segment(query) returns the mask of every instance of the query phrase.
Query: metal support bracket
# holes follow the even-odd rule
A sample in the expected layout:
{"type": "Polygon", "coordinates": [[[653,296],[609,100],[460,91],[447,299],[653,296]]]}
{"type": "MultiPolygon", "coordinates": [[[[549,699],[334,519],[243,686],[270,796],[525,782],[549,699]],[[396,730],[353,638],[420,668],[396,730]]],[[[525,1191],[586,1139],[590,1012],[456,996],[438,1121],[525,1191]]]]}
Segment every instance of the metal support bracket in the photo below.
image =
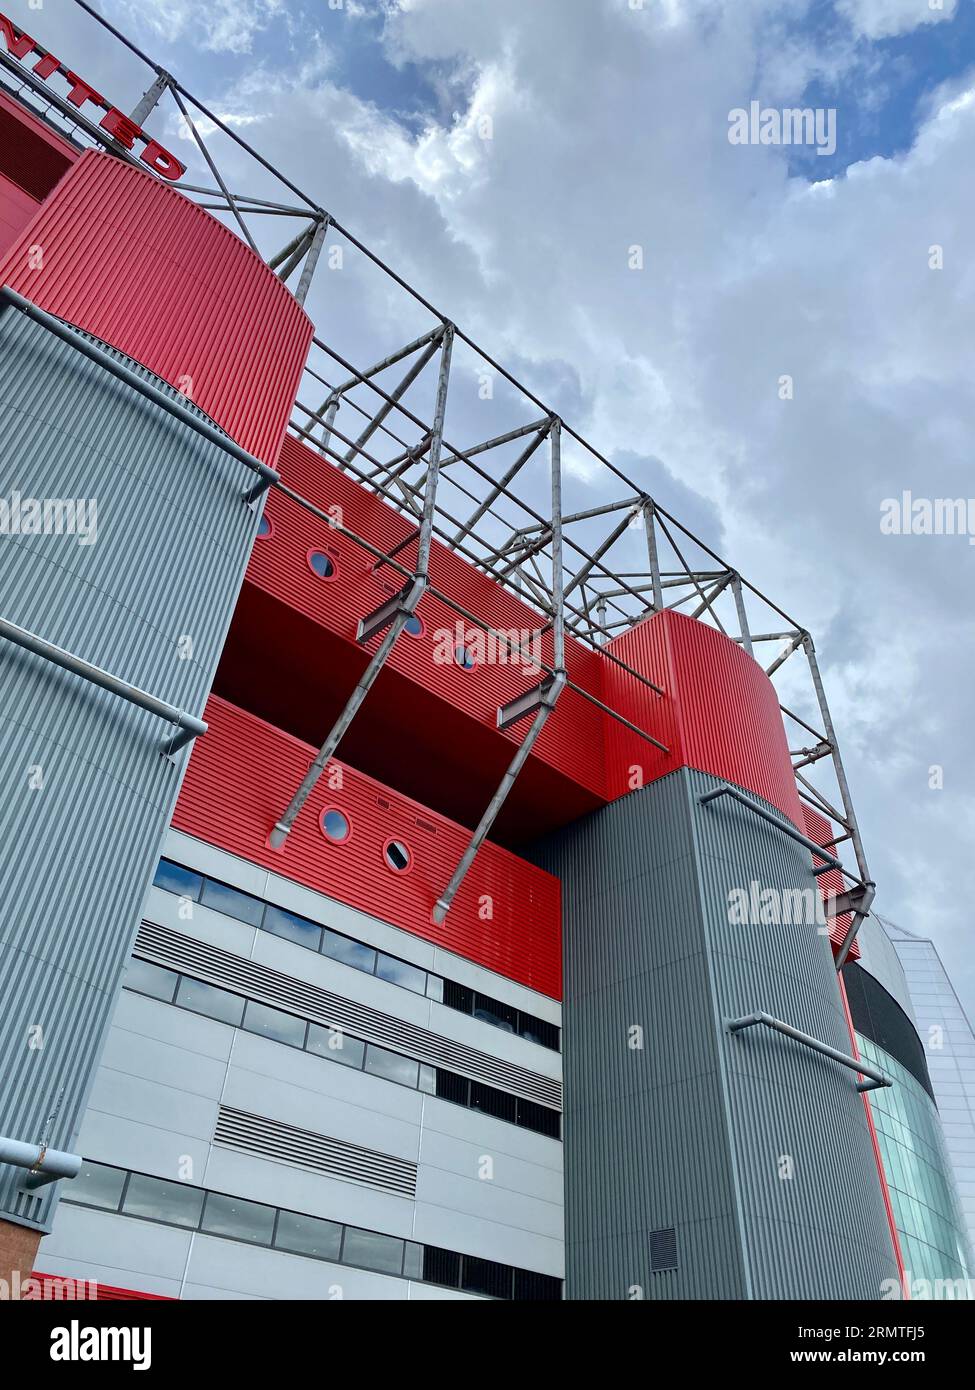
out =
{"type": "Polygon", "coordinates": [[[206,733],[209,726],[205,722],[167,703],[112,674],[64,650],[7,620],[0,618],[0,636],[28,651],[144,709],[177,726],[177,732],[164,741],[161,750],[166,756],[171,756],[192,740],[206,733]]]}
{"type": "Polygon", "coordinates": [[[405,613],[407,619],[414,614],[423,590],[426,586],[424,579],[418,579],[390,598],[369,614],[359,620],[356,639],[357,643],[364,645],[373,637],[388,627],[400,613],[405,613]]]}
{"type": "Polygon", "coordinates": [[[825,861],[814,873],[819,873],[831,868],[842,870],[843,866],[839,860],[829,854],[814,841],[803,835],[790,824],[782,820],[753,801],[736,788],[729,785],[723,785],[702,795],[698,798],[700,805],[705,805],[722,796],[729,796],[752,812],[825,861]]]}
{"type": "Polygon", "coordinates": [[[554,705],[555,691],[555,676],[548,678],[501,707],[497,710],[497,729],[504,731],[525,718],[536,713],[541,707],[554,705]]]}
{"type": "Polygon", "coordinates": [[[761,1025],[783,1034],[819,1053],[870,1079],[865,1082],[857,1082],[857,1090],[861,1092],[892,1086],[892,1081],[883,1071],[859,1059],[847,1055],[782,1021],[760,1011],[728,1022],[729,1033],[736,1033],[752,1026],[761,1025]]]}

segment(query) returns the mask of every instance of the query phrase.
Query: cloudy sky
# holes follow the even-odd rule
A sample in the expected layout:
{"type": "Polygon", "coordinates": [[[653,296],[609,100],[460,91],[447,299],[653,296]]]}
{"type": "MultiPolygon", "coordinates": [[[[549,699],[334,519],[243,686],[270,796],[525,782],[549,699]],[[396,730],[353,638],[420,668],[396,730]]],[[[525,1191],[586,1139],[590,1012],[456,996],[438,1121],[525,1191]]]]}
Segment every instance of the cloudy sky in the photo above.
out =
{"type": "MultiPolygon", "coordinates": [[[[101,9],[341,220],[815,634],[883,914],[937,942],[971,1015],[975,1013],[975,804],[972,745],[975,550],[964,536],[882,535],[881,502],[908,489],[918,498],[975,497],[972,311],[975,300],[975,4],[965,0],[527,0],[101,0],[101,9]],[[808,106],[835,109],[836,150],[729,142],[729,113],[757,99],[763,108],[808,106]],[[631,247],[643,248],[643,271],[629,269],[631,247]],[[931,788],[931,767],[943,768],[943,788],[931,788]],[[792,377],[792,399],[781,399],[781,377],[792,377]]],[[[4,9],[124,107],[143,90],[145,73],[68,0],[7,0],[4,9]]],[[[395,346],[396,335],[370,345],[368,327],[402,311],[348,277],[353,289],[316,286],[313,314],[364,361],[395,346]]],[[[608,497],[592,479],[593,504],[608,497]]]]}

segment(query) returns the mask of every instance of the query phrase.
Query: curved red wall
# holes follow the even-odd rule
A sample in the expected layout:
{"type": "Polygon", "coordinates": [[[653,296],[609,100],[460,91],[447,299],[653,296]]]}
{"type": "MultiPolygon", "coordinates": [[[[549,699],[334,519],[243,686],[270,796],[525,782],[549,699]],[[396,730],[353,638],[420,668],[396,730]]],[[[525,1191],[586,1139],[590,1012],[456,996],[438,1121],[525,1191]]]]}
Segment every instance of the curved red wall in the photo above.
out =
{"type": "Polygon", "coordinates": [[[667,756],[607,718],[607,780],[609,796],[619,796],[632,789],[632,767],[639,766],[644,784],[685,765],[712,774],[756,794],[780,810],[802,831],[805,827],[776,691],[763,669],[737,644],[715,629],[670,609],[648,618],[613,641],[607,650],[666,691],[661,698],[608,661],[605,666],[605,702],[665,743],[670,751],[667,756]]]}
{"type": "Polygon", "coordinates": [[[285,430],[312,335],[312,324],[289,291],[247,245],[219,221],[158,179],[107,154],[88,150],[71,168],[13,244],[0,267],[0,280],[43,308],[118,348],[187,394],[241,446],[273,465],[285,430]],[[43,267],[32,269],[27,256],[32,245],[42,248],[43,267]]]}
{"type": "Polygon", "coordinates": [[[561,993],[561,901],[559,880],[493,843],[484,843],[442,926],[432,922],[432,909],[469,841],[469,831],[335,759],[310,796],[281,853],[267,848],[267,836],[300,782],[316,750],[217,697],[211,697],[204,714],[210,731],[195,743],[173,820],[176,828],[437,944],[502,975],[558,999],[561,993]],[[341,810],[351,823],[352,833],[344,844],[331,844],[320,831],[319,816],[329,806],[341,810]],[[409,846],[413,861],[407,873],[394,873],[384,862],[383,847],[393,837],[409,846]],[[331,770],[342,769],[341,790],[329,788],[331,770]],[[491,898],[491,916],[483,919],[484,897],[491,898]]]}

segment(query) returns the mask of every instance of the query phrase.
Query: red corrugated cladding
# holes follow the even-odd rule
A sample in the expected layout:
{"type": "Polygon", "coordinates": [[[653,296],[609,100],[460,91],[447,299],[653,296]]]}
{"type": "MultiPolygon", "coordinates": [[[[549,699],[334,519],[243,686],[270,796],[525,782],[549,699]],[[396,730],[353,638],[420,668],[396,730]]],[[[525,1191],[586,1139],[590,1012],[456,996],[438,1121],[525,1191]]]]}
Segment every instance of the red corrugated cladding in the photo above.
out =
{"type": "Polygon", "coordinates": [[[604,701],[640,727],[655,734],[671,751],[664,755],[614,721],[607,720],[607,794],[613,798],[684,765],[710,773],[758,795],[783,812],[800,829],[804,824],[777,695],[763,669],[737,644],[713,628],[669,609],[650,617],[611,642],[607,649],[639,674],[647,676],[666,692],[663,698],[608,661],[604,665],[604,701]]]}
{"type": "Polygon", "coordinates": [[[41,1285],[36,1299],[46,1301],[71,1301],[86,1299],[86,1293],[76,1293],[70,1298],[65,1297],[66,1286],[84,1290],[91,1289],[90,1299],[101,1301],[142,1300],[163,1301],[176,1301],[168,1296],[149,1293],[96,1283],[77,1276],[51,1275],[33,1271],[30,1277],[41,1285]]]}
{"type": "Polygon", "coordinates": [[[558,999],[561,992],[561,913],[559,880],[492,843],[483,845],[442,927],[433,924],[432,909],[469,841],[469,833],[454,823],[345,764],[334,762],[320,780],[280,853],[267,848],[268,834],[296,789],[314,753],[309,746],[215,696],[207,704],[208,734],[195,744],[173,821],[177,828],[437,944],[502,975],[558,999]],[[330,843],[320,828],[321,813],[331,806],[343,812],[351,824],[351,834],[343,844],[330,843]],[[384,861],[384,847],[393,838],[407,845],[413,859],[407,872],[395,873],[384,861]]]}
{"type": "MultiPolygon", "coordinates": [[[[836,836],[836,831],[827,817],[802,802],[805,834],[816,843],[825,846],[836,836]]],[[[846,887],[842,873],[834,868],[818,876],[820,892],[825,903],[831,896],[839,895],[846,887]]],[[[839,951],[852,919],[852,914],[847,913],[837,917],[828,917],[829,936],[834,955],[839,951]]],[[[857,960],[860,956],[858,943],[854,940],[848,959],[857,960]]],[[[817,857],[813,862],[817,867],[823,861],[817,857]]]]}
{"type": "Polygon", "coordinates": [[[5,93],[0,90],[0,255],[4,254],[36,212],[39,204],[50,192],[79,155],[78,150],[51,130],[5,93]]]}
{"type": "Polygon", "coordinates": [[[107,154],[87,150],[36,212],[0,265],[0,280],[42,307],[120,349],[187,394],[243,447],[271,464],[278,452],[312,335],[312,324],[289,291],[248,246],[216,219],[158,179],[107,154]],[[27,254],[32,244],[43,248],[43,268],[32,269],[27,254]]]}
{"type": "MultiPolygon", "coordinates": [[[[403,577],[387,566],[377,571],[373,556],[273,490],[266,503],[273,534],[255,544],[245,586],[215,686],[219,693],[311,743],[321,742],[381,638],[363,649],[354,642],[358,621],[404,586],[403,577]],[[335,565],[335,576],[325,581],[313,573],[306,558],[311,549],[325,549],[335,565]]],[[[527,719],[505,734],[496,730],[496,709],[538,683],[542,672],[513,665],[502,643],[496,655],[467,671],[453,660],[458,614],[429,594],[418,609],[425,632],[401,637],[341,748],[348,761],[384,778],[395,764],[397,786],[465,824],[475,825],[529,726],[527,719]]],[[[495,834],[513,844],[589,812],[604,802],[604,717],[596,707],[569,689],[546,726],[495,834]]],[[[417,534],[411,522],[303,444],[287,436],[277,465],[285,481],[324,509],[337,508],[343,524],[386,552],[417,534]]],[[[536,630],[541,616],[437,541],[430,562],[432,583],[497,630],[536,630]]],[[[572,679],[599,695],[601,656],[570,640],[567,658],[572,679]]],[[[484,636],[461,620],[462,639],[474,647],[484,636]]],[[[396,556],[408,569],[415,562],[416,545],[410,542],[396,556]]],[[[541,659],[552,663],[552,641],[548,634],[541,645],[541,659]]]]}

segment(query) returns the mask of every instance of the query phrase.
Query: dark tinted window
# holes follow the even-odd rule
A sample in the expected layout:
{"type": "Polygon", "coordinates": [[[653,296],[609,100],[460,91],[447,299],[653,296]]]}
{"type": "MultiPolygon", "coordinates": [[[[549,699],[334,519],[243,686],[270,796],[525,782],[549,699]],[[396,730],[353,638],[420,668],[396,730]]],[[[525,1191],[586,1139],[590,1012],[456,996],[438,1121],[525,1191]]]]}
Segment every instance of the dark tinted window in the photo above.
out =
{"type": "Polygon", "coordinates": [[[326,929],[323,933],[323,937],[321,949],[323,954],[367,973],[372,973],[375,967],[376,952],[371,948],[326,929]]]}
{"type": "Polygon", "coordinates": [[[531,1271],[515,1269],[514,1274],[514,1300],[537,1301],[561,1301],[562,1295],[561,1279],[531,1271]]]}
{"type": "Polygon", "coordinates": [[[460,1277],[461,1257],[458,1253],[426,1245],[424,1249],[423,1270],[423,1279],[430,1282],[456,1288],[460,1285],[460,1277]]]}
{"type": "Polygon", "coordinates": [[[90,1162],[85,1161],[76,1177],[68,1183],[64,1183],[64,1195],[66,1199],[108,1209],[117,1210],[122,1193],[126,1172],[121,1170],[90,1162]]]}
{"type": "Polygon", "coordinates": [[[308,558],[309,564],[315,574],[321,578],[330,578],[335,572],[335,567],[331,558],[322,551],[313,551],[308,558]]]}
{"type": "Polygon", "coordinates": [[[201,1189],[140,1174],[132,1174],[126,1191],[123,1209],[126,1213],[196,1229],[199,1224],[204,1194],[201,1189]]]}
{"type": "Polygon", "coordinates": [[[167,891],[195,900],[199,899],[203,882],[203,876],[190,871],[170,861],[163,859],[159,861],[154,879],[154,885],[167,891]]]}
{"type": "Polygon", "coordinates": [[[203,904],[213,909],[232,916],[256,926],[260,926],[264,910],[263,902],[245,893],[211,879],[205,879],[201,899],[203,904]]]}
{"type": "Polygon", "coordinates": [[[378,977],[396,984],[420,994],[426,993],[426,972],[412,965],[379,953],[375,972],[378,977]]]}
{"type": "Polygon", "coordinates": [[[124,981],[125,988],[168,1002],[172,1001],[178,977],[175,972],[135,958],[130,958],[126,966],[124,981]]]}
{"type": "Polygon", "coordinates": [[[553,1138],[560,1138],[560,1114],[556,1110],[519,1098],[517,1102],[517,1123],[523,1127],[553,1138]]]}
{"type": "Polygon", "coordinates": [[[475,994],[474,1005],[474,1017],[480,1020],[502,1028],[505,1032],[517,1032],[518,1013],[516,1009],[481,994],[475,994]]]}
{"type": "Polygon", "coordinates": [[[411,860],[410,852],[406,845],[399,841],[393,840],[388,843],[384,850],[385,861],[390,868],[397,872],[404,872],[409,867],[411,860]]]}
{"type": "Polygon", "coordinates": [[[321,1259],[339,1260],[343,1227],[336,1223],[287,1211],[280,1211],[274,1243],[277,1248],[321,1259]]]}
{"type": "Polygon", "coordinates": [[[473,1013],[474,1001],[474,990],[446,978],[443,983],[443,1001],[445,1005],[459,1011],[469,1014],[473,1013]]]}
{"type": "Polygon", "coordinates": [[[463,1259],[462,1280],[461,1287],[466,1291],[496,1298],[508,1299],[512,1298],[513,1272],[510,1268],[494,1262],[465,1255],[463,1259]]]}
{"type": "Polygon", "coordinates": [[[443,1070],[438,1068],[437,1073],[436,1092],[437,1096],[457,1104],[467,1105],[469,1097],[470,1083],[468,1079],[443,1070]]]}
{"type": "Polygon", "coordinates": [[[560,1044],[560,1030],[556,1025],[524,1013],[519,1013],[519,1033],[525,1039],[541,1045],[547,1048],[558,1051],[560,1044]]]}
{"type": "Polygon", "coordinates": [[[293,941],[317,951],[321,941],[322,929],[315,924],[297,915],[275,906],[269,904],[265,910],[263,925],[266,931],[293,941]]]}
{"type": "Polygon", "coordinates": [[[202,1229],[209,1233],[262,1244],[270,1244],[274,1225],[275,1208],[221,1194],[211,1193],[207,1196],[203,1216],[202,1229]]]}
{"type": "Polygon", "coordinates": [[[294,1047],[303,1048],[306,1024],[303,1020],[284,1012],[253,1001],[247,1001],[243,1025],[245,1030],[294,1047]]]}
{"type": "Polygon", "coordinates": [[[244,1002],[241,998],[221,989],[202,982],[183,977],[180,981],[175,1002],[186,1008],[223,1022],[239,1026],[242,1017],[244,1002]]]}
{"type": "Polygon", "coordinates": [[[365,1044],[337,1029],[332,1030],[311,1022],[309,1027],[306,1050],[354,1068],[362,1068],[365,1050],[365,1044]]]}
{"type": "Polygon", "coordinates": [[[515,1097],[477,1082],[471,1082],[470,1108],[483,1112],[512,1123],[517,1120],[517,1102],[515,1097]]]}

